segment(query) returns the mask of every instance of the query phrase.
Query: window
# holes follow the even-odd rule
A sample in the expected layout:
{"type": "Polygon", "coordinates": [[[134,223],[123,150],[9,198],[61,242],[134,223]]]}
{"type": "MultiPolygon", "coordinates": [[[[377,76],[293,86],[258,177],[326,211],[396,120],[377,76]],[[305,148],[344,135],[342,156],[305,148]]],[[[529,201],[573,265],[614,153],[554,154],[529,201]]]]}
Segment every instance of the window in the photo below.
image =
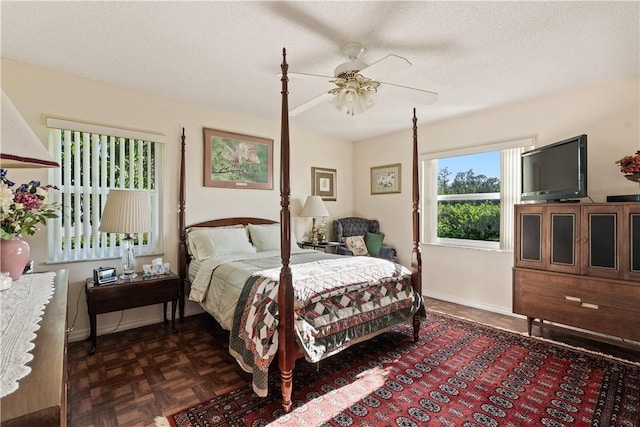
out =
{"type": "Polygon", "coordinates": [[[48,118],[49,141],[53,156],[62,166],[50,171],[50,181],[61,190],[53,195],[63,207],[63,214],[51,221],[48,228],[49,251],[49,262],[56,262],[86,260],[117,257],[121,255],[120,234],[98,232],[100,217],[110,188],[144,189],[149,191],[152,214],[152,232],[134,235],[135,252],[140,255],[158,253],[162,251],[160,235],[161,229],[162,184],[161,179],[162,145],[163,135],[143,132],[112,128],[52,118],[48,118]]]}
{"type": "Polygon", "coordinates": [[[509,250],[513,248],[513,205],[520,201],[520,154],[525,146],[532,146],[533,138],[509,142],[437,153],[431,153],[423,156],[424,203],[425,241],[436,244],[509,250]]]}
{"type": "Polygon", "coordinates": [[[447,158],[438,160],[437,225],[437,238],[442,239],[462,239],[489,242],[500,242],[500,151],[495,151],[447,158]]]}

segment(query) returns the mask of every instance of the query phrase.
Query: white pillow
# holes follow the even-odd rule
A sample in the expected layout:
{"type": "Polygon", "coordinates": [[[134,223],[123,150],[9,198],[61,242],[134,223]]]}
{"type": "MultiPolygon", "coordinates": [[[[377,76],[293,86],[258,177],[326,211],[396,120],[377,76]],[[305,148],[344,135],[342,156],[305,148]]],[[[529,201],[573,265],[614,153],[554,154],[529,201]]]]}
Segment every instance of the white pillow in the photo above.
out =
{"type": "Polygon", "coordinates": [[[257,225],[249,223],[248,228],[252,244],[255,246],[258,252],[280,249],[280,224],[257,225]]]}
{"type": "MultiPolygon", "coordinates": [[[[280,223],[270,224],[261,225],[249,224],[248,228],[252,244],[254,245],[258,252],[274,250],[280,250],[280,223]]],[[[296,241],[295,233],[291,230],[291,246],[293,250],[298,248],[296,241]]]]}
{"type": "Polygon", "coordinates": [[[356,256],[368,256],[369,254],[363,236],[351,236],[345,238],[345,244],[350,251],[356,256]]]}
{"type": "MultiPolygon", "coordinates": [[[[197,230],[211,230],[213,227],[189,227],[186,231],[186,236],[187,248],[188,254],[197,259],[199,259],[197,255],[197,250],[196,246],[193,242],[191,235],[191,233],[197,230]]],[[[244,228],[245,226],[241,224],[225,226],[218,228],[244,228]]]]}
{"type": "MultiPolygon", "coordinates": [[[[188,253],[195,258],[198,259],[197,254],[197,249],[194,243],[193,242],[193,238],[191,237],[191,233],[195,231],[197,229],[195,228],[191,228],[187,230],[186,237],[188,253]]],[[[201,228],[196,228],[198,229],[203,229],[201,228]]]]}
{"type": "Polygon", "coordinates": [[[189,232],[189,246],[193,248],[192,252],[195,258],[201,261],[210,258],[225,255],[240,253],[256,253],[256,248],[250,244],[247,229],[244,227],[240,228],[236,227],[219,227],[217,228],[208,228],[196,229],[189,232]]]}

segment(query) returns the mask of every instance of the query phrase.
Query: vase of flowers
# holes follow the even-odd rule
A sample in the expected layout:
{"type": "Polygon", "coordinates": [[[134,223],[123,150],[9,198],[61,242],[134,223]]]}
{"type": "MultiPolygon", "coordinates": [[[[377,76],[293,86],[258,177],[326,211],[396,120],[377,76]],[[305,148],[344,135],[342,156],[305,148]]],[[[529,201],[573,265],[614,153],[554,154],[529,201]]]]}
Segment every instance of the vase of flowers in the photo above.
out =
{"type": "Polygon", "coordinates": [[[326,225],[324,219],[322,219],[319,226],[317,230],[317,238],[319,242],[325,242],[326,240],[326,225]]]}
{"type": "Polygon", "coordinates": [[[27,263],[29,256],[29,244],[20,238],[24,235],[33,235],[38,229],[38,224],[46,224],[47,219],[56,218],[59,205],[52,203],[48,203],[49,192],[58,188],[48,185],[42,187],[39,181],[31,181],[16,187],[14,183],[7,178],[7,170],[0,168],[0,271],[9,273],[13,280],[18,280],[27,263]]]}
{"type": "Polygon", "coordinates": [[[632,181],[637,183],[640,182],[640,149],[633,155],[628,155],[623,157],[615,162],[616,164],[620,166],[620,171],[624,174],[625,178],[632,181]]]}

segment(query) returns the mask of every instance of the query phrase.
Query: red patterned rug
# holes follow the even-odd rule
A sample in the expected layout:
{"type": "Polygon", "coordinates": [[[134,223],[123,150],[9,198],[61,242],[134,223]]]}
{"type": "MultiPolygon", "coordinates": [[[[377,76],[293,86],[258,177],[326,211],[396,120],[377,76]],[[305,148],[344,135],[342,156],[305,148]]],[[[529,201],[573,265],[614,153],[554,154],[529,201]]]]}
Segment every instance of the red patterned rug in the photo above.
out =
{"type": "Polygon", "coordinates": [[[272,372],[269,398],[259,398],[246,386],[169,416],[163,423],[172,427],[199,426],[221,427],[282,425],[295,426],[523,426],[640,426],[640,366],[629,363],[429,311],[422,325],[419,342],[413,343],[409,325],[399,327],[370,341],[359,344],[321,363],[317,372],[315,365],[299,361],[294,372],[294,410],[289,414],[283,414],[278,400],[280,395],[278,372],[272,372]]]}

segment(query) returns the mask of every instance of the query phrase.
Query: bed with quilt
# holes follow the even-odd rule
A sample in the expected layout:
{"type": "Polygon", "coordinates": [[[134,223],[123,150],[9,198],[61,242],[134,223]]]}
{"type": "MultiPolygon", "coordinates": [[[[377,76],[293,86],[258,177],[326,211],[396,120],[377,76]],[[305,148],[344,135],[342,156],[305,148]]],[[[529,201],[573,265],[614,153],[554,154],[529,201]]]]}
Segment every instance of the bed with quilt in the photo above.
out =
{"type": "Polygon", "coordinates": [[[283,410],[289,412],[292,406],[293,376],[296,360],[302,357],[311,362],[317,362],[353,344],[373,337],[404,321],[411,321],[413,325],[413,339],[418,340],[420,319],[423,315],[421,259],[419,244],[419,211],[417,121],[415,108],[413,112],[412,213],[413,234],[410,269],[392,261],[372,257],[335,255],[298,247],[291,229],[290,194],[290,150],[288,112],[288,85],[286,52],[283,48],[281,70],[282,98],[280,144],[280,221],[260,218],[241,217],[212,220],[186,226],[185,137],[183,128],[181,150],[179,212],[180,241],[178,250],[179,272],[182,281],[180,314],[184,309],[184,289],[190,284],[189,299],[196,301],[224,328],[230,332],[229,350],[243,369],[252,373],[254,391],[261,396],[266,396],[269,365],[276,362],[279,369],[283,410]]]}
{"type": "MultiPolygon", "coordinates": [[[[268,368],[277,353],[278,345],[278,318],[277,295],[281,264],[280,249],[280,224],[248,224],[213,228],[191,227],[186,234],[192,258],[189,267],[190,290],[189,299],[198,302],[222,327],[230,332],[229,350],[244,370],[253,374],[253,389],[260,396],[267,396],[268,368]]],[[[400,322],[410,320],[420,305],[420,296],[413,290],[410,271],[401,265],[374,257],[334,255],[309,249],[299,249],[294,242],[291,255],[294,295],[295,339],[306,361],[317,362],[353,344],[383,332],[400,322]]]]}

